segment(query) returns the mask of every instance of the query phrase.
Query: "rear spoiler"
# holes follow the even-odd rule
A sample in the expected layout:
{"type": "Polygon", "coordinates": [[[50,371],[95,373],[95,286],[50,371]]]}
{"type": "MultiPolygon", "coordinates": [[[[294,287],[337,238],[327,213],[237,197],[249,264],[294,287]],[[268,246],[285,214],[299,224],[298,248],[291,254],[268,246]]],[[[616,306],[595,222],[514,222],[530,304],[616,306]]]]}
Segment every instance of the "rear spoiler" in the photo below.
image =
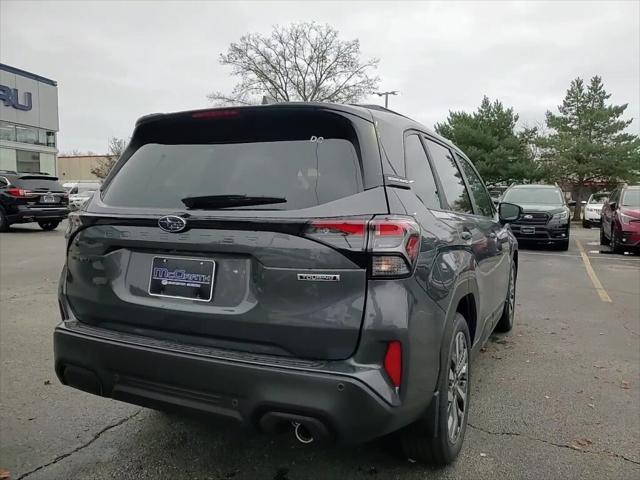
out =
{"type": "Polygon", "coordinates": [[[36,173],[32,174],[25,174],[19,175],[18,179],[42,179],[56,181],[60,179],[58,177],[46,174],[41,174],[36,173]]]}

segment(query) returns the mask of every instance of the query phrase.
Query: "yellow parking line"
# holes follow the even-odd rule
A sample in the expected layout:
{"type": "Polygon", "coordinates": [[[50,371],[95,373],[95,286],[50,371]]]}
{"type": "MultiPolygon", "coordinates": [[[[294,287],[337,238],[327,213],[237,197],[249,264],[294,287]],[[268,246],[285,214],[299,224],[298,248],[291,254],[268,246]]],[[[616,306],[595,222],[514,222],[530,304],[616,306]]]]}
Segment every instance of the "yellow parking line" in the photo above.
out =
{"type": "Polygon", "coordinates": [[[602,301],[611,303],[612,301],[608,294],[602,285],[594,270],[591,265],[589,258],[584,249],[581,243],[578,239],[575,239],[577,245],[579,250],[587,272],[601,300],[602,301]]]}

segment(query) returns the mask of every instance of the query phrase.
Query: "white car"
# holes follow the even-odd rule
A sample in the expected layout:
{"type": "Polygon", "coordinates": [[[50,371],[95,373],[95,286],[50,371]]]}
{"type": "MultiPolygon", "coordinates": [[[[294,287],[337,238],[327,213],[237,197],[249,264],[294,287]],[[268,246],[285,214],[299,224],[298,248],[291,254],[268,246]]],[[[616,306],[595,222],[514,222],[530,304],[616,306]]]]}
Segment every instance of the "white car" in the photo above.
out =
{"type": "Polygon", "coordinates": [[[601,222],[601,212],[603,205],[609,197],[609,192],[602,192],[600,193],[592,194],[584,205],[584,209],[583,228],[589,228],[592,226],[599,226],[601,222]]]}
{"type": "Polygon", "coordinates": [[[74,182],[72,183],[65,183],[63,186],[69,191],[69,208],[72,210],[77,210],[88,201],[95,192],[100,189],[100,182],[74,182]]]}

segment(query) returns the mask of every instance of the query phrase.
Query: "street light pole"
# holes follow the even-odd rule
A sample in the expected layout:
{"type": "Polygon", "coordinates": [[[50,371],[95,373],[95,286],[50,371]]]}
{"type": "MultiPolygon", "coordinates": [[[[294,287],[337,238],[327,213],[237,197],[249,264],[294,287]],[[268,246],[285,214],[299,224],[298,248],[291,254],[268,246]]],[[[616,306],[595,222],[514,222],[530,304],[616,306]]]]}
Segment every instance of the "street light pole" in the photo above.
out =
{"type": "Polygon", "coordinates": [[[384,96],[385,98],[385,108],[388,108],[388,99],[389,95],[397,95],[398,93],[398,91],[388,91],[386,92],[375,92],[375,94],[381,97],[384,96]]]}

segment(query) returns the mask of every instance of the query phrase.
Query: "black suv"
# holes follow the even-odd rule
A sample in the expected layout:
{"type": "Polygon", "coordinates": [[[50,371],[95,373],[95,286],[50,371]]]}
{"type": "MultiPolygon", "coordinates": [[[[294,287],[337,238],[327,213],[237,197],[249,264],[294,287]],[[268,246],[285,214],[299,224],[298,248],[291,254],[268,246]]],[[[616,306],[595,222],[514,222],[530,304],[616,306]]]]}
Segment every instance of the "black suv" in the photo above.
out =
{"type": "Polygon", "coordinates": [[[302,103],[194,111],[147,116],[138,120],[130,143],[97,194],[79,212],[70,214],[66,265],[60,280],[59,301],[63,319],[54,332],[55,369],[61,383],[96,394],[159,409],[181,407],[224,416],[269,432],[289,427],[301,443],[330,439],[349,443],[360,442],[400,430],[405,452],[413,458],[443,464],[453,461],[462,446],[469,408],[469,362],[496,327],[503,332],[512,328],[518,255],[516,241],[506,223],[519,217],[520,207],[502,203],[500,218],[479,175],[460,149],[410,119],[379,108],[302,103]]]}
{"type": "Polygon", "coordinates": [[[564,195],[560,188],[554,185],[512,185],[505,192],[502,198],[503,201],[519,205],[523,210],[523,215],[515,222],[511,223],[511,229],[519,241],[530,241],[554,246],[560,250],[567,250],[569,246],[571,213],[568,207],[575,205],[575,201],[565,202],[564,195]]]}
{"type": "Polygon", "coordinates": [[[68,214],[68,194],[56,177],[42,173],[22,173],[6,170],[0,170],[0,231],[6,231],[12,223],[18,223],[37,222],[43,230],[54,230],[68,214]]]}

